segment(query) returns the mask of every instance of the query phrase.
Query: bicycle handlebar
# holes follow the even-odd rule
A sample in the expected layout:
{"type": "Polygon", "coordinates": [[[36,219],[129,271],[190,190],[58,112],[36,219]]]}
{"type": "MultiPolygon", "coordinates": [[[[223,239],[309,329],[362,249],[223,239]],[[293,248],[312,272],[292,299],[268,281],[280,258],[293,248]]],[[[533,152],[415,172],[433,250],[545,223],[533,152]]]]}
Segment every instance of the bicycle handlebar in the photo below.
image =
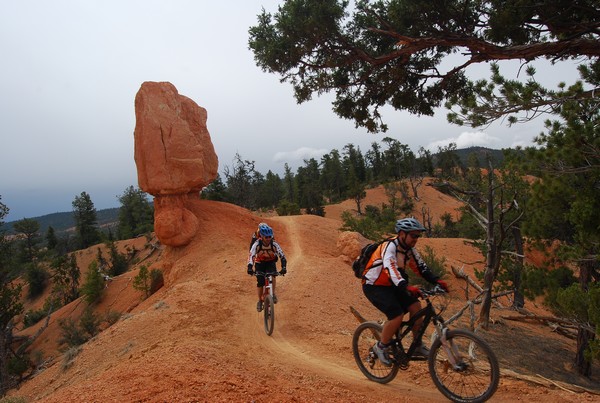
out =
{"type": "Polygon", "coordinates": [[[421,293],[424,297],[428,297],[438,295],[444,294],[448,293],[440,286],[436,284],[432,289],[428,290],[421,287],[419,289],[421,293]]]}
{"type": "Polygon", "coordinates": [[[284,274],[280,274],[282,273],[275,271],[276,272],[261,273],[263,272],[257,273],[259,272],[254,271],[252,275],[255,276],[265,276],[265,277],[270,275],[274,277],[279,276],[284,276],[284,274]]]}

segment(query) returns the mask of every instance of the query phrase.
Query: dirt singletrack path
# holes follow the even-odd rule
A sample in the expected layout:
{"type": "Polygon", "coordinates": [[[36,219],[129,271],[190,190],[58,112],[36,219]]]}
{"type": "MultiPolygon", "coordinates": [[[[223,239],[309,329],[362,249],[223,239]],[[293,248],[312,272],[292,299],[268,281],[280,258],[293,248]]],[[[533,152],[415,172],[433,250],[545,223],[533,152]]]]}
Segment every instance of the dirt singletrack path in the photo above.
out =
{"type": "MultiPolygon", "coordinates": [[[[337,295],[349,294],[347,290],[340,289],[331,281],[332,274],[343,274],[338,271],[343,264],[339,261],[335,245],[336,239],[330,235],[321,234],[318,226],[310,224],[314,217],[307,216],[303,221],[295,217],[277,217],[272,220],[280,226],[275,235],[286,254],[289,270],[287,276],[278,278],[277,293],[280,301],[276,306],[275,329],[271,337],[267,336],[263,328],[263,317],[260,313],[254,323],[253,335],[257,337],[256,341],[269,351],[271,359],[285,362],[286,366],[302,373],[306,372],[323,380],[327,379],[341,387],[363,392],[367,400],[389,399],[391,394],[396,397],[409,396],[416,385],[402,380],[401,373],[394,381],[387,385],[380,385],[367,380],[358,369],[352,355],[351,345],[352,333],[358,323],[347,311],[347,306],[330,306],[329,301],[337,295]],[[323,249],[330,250],[332,255],[325,257],[314,251],[323,249]],[[343,313],[345,321],[342,327],[337,322],[343,313]],[[332,338],[331,332],[338,333],[332,338]]],[[[431,402],[444,401],[439,392],[430,390],[422,396],[431,402]]],[[[353,293],[358,298],[363,298],[358,286],[355,282],[353,293]]],[[[332,221],[330,230],[336,230],[339,223],[332,221]]]]}

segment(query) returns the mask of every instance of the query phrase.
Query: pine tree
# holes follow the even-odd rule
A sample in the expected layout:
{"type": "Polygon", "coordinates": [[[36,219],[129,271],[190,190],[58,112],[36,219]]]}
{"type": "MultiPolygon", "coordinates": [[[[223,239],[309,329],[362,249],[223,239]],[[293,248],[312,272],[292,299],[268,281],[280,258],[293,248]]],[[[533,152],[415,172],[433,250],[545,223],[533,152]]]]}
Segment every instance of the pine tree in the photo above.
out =
{"type": "Polygon", "coordinates": [[[100,235],[97,224],[97,213],[93,203],[90,197],[86,192],[82,192],[79,197],[77,195],[72,203],[76,230],[76,234],[80,249],[84,249],[97,243],[100,241],[100,235]]]}
{"type": "Polygon", "coordinates": [[[118,199],[121,204],[119,211],[119,220],[117,232],[118,239],[130,239],[153,231],[154,217],[153,207],[147,199],[147,194],[140,189],[139,190],[130,185],[118,199]]]}

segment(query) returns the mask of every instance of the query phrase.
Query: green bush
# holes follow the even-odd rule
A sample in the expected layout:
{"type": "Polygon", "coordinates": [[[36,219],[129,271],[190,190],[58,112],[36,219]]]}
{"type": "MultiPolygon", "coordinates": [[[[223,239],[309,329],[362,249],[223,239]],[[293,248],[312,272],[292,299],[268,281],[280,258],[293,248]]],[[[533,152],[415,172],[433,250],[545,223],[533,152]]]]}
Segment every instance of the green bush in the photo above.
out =
{"type": "MultiPolygon", "coordinates": [[[[438,258],[431,247],[427,246],[425,248],[419,251],[423,259],[433,274],[441,279],[445,277],[447,273],[445,266],[446,261],[445,257],[438,258]]],[[[411,270],[407,270],[408,275],[410,279],[410,283],[414,285],[418,285],[422,286],[429,287],[430,285],[426,280],[417,275],[411,270]]]]}
{"type": "Polygon", "coordinates": [[[59,320],[59,326],[61,329],[61,335],[59,339],[59,344],[61,345],[65,344],[69,347],[73,347],[80,346],[99,333],[101,321],[94,313],[90,307],[87,307],[79,320],[77,324],[73,319],[69,318],[59,320]]]}
{"type": "Polygon", "coordinates": [[[14,356],[9,359],[7,369],[9,374],[21,378],[26,371],[31,367],[31,362],[28,356],[24,355],[25,356],[14,356]]]}
{"type": "Polygon", "coordinates": [[[297,203],[293,203],[287,200],[282,200],[277,207],[276,210],[279,216],[299,215],[301,213],[300,208],[297,203]]]}
{"type": "Polygon", "coordinates": [[[80,328],[74,320],[69,318],[59,320],[59,326],[61,329],[61,333],[60,337],[58,341],[60,345],[66,344],[68,347],[72,347],[79,346],[86,342],[90,338],[85,335],[84,331],[80,328]]]}
{"type": "Polygon", "coordinates": [[[108,326],[111,326],[119,320],[121,316],[121,313],[116,311],[109,310],[106,314],[105,313],[104,322],[108,324],[108,326]]]}
{"type": "Polygon", "coordinates": [[[36,310],[29,310],[25,313],[23,321],[23,324],[25,328],[35,325],[37,323],[46,316],[47,310],[43,308],[42,309],[36,310]]]}
{"type": "Polygon", "coordinates": [[[80,319],[79,326],[82,331],[88,336],[88,339],[98,334],[100,327],[101,321],[94,313],[92,309],[88,307],[85,310],[80,319]]]}
{"type": "Polygon", "coordinates": [[[105,287],[104,280],[101,274],[98,270],[98,263],[94,260],[89,266],[85,281],[82,287],[81,291],[83,298],[88,304],[92,304],[100,300],[102,292],[105,287]]]}
{"type": "Polygon", "coordinates": [[[33,263],[28,263],[26,271],[26,280],[29,285],[28,292],[28,297],[32,299],[42,294],[44,291],[46,285],[46,281],[48,277],[48,273],[41,267],[33,263]]]}
{"type": "Polygon", "coordinates": [[[348,211],[344,211],[341,216],[344,224],[340,230],[358,232],[366,238],[372,240],[378,240],[382,238],[387,234],[393,231],[396,220],[396,214],[392,209],[384,204],[381,209],[372,205],[367,205],[363,216],[357,217],[348,211]]]}
{"type": "Polygon", "coordinates": [[[162,271],[157,269],[152,269],[149,273],[147,266],[143,265],[140,268],[139,273],[134,277],[133,282],[133,288],[143,293],[143,298],[147,298],[163,286],[164,282],[162,271]]]}
{"type": "Polygon", "coordinates": [[[152,269],[150,273],[151,280],[150,289],[150,294],[152,294],[159,290],[164,284],[164,279],[162,271],[158,269],[152,269]]]}

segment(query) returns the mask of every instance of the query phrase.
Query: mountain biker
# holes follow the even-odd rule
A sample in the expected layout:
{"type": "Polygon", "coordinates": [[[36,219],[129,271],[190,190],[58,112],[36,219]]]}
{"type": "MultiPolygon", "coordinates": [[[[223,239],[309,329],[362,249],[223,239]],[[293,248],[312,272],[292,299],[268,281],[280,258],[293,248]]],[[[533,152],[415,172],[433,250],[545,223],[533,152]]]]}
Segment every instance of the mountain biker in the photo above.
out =
{"type": "MultiPolygon", "coordinates": [[[[409,285],[406,269],[409,268],[429,282],[440,285],[444,290],[448,292],[448,285],[432,273],[415,248],[418,239],[426,229],[420,222],[413,218],[404,218],[397,221],[395,225],[397,236],[381,244],[373,254],[367,265],[367,269],[363,277],[362,284],[363,292],[369,301],[379,310],[386,315],[387,320],[383,327],[380,341],[376,343],[373,349],[382,363],[387,366],[392,366],[389,354],[389,343],[401,324],[404,314],[408,312],[412,316],[421,309],[421,304],[418,298],[420,292],[418,288],[409,285]]],[[[427,347],[420,345],[415,349],[415,354],[427,357],[429,351],[427,347]]],[[[413,333],[419,329],[421,323],[416,323],[413,333]]]]}
{"type": "Polygon", "coordinates": [[[256,231],[254,232],[253,232],[249,248],[249,250],[252,246],[260,236],[260,228],[264,226],[268,226],[266,223],[262,222],[258,224],[258,227],[256,231]]]}
{"type": "MultiPolygon", "coordinates": [[[[258,297],[257,308],[258,312],[262,311],[263,307],[262,294],[262,289],[265,284],[265,274],[277,272],[276,263],[278,259],[281,259],[281,270],[278,274],[285,275],[287,272],[287,262],[283,251],[278,243],[273,240],[273,229],[266,224],[260,223],[258,231],[259,238],[251,245],[248,261],[247,272],[250,276],[254,274],[253,265],[255,266],[257,277],[257,293],[258,297]]],[[[275,291],[276,282],[274,277],[272,282],[273,290],[273,302],[276,304],[278,300],[275,291]]]]}

